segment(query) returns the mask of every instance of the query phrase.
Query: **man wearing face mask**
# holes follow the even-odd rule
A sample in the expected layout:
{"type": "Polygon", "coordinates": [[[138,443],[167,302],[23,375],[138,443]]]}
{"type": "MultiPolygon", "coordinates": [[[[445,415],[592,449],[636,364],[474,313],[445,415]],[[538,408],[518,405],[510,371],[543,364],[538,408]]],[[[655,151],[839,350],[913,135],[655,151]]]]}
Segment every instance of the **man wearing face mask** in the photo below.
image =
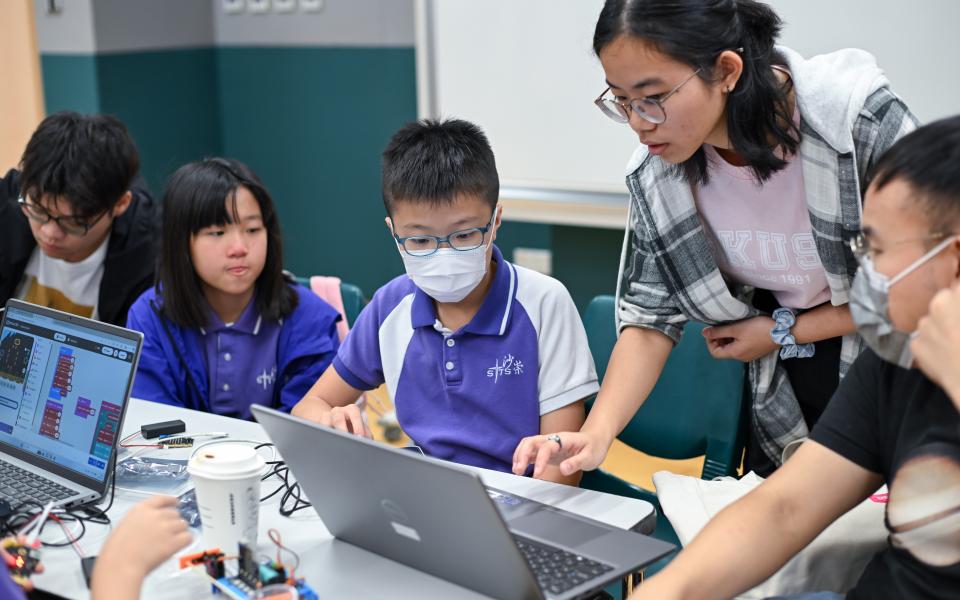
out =
{"type": "MultiPolygon", "coordinates": [[[[909,344],[937,293],[959,284],[960,275],[960,115],[924,126],[895,143],[875,165],[864,205],[862,234],[851,245],[860,265],[850,296],[851,314],[868,349],[856,360],[807,440],[784,466],[748,495],[719,513],[664,571],[643,583],[634,598],[730,598],[765,580],[818,535],[828,525],[886,483],[890,487],[885,522],[889,532],[888,546],[871,560],[853,590],[845,591],[848,599],[956,599],[960,591],[960,417],[943,386],[926,375],[944,372],[922,344],[909,344]],[[920,348],[919,365],[910,348],[920,348]]],[[[809,596],[820,599],[841,598],[833,592],[809,596]]]]}
{"type": "MultiPolygon", "coordinates": [[[[423,121],[408,124],[393,136],[382,156],[382,184],[387,228],[407,272],[380,288],[360,315],[333,362],[291,413],[349,432],[369,436],[355,402],[362,392],[386,384],[403,430],[429,456],[510,473],[516,444],[526,436],[578,430],[584,420],[584,399],[598,391],[598,381],[582,322],[568,291],[557,280],[508,262],[493,243],[502,220],[495,157],[481,129],[461,120],[423,121]]],[[[579,482],[579,473],[564,477],[557,467],[548,467],[542,478],[573,485],[579,482]]],[[[562,447],[563,439],[553,435],[553,442],[562,447]]]]}

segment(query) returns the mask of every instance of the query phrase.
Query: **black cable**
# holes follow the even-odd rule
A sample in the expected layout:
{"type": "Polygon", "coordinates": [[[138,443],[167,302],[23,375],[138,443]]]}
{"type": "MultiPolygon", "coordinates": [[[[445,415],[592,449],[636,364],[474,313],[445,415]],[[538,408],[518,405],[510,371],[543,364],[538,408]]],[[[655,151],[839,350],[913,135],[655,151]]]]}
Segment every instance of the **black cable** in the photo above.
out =
{"type": "MultiPolygon", "coordinates": [[[[261,502],[269,500],[282,491],[278,510],[281,516],[288,517],[298,511],[313,506],[301,496],[301,488],[299,482],[291,482],[289,470],[284,461],[280,460],[266,462],[273,467],[260,479],[265,482],[272,477],[279,479],[281,483],[277,488],[265,496],[261,498],[261,502]],[[288,506],[292,499],[293,505],[288,506]]],[[[263,443],[254,447],[255,451],[265,447],[274,447],[273,443],[263,443]]]]}

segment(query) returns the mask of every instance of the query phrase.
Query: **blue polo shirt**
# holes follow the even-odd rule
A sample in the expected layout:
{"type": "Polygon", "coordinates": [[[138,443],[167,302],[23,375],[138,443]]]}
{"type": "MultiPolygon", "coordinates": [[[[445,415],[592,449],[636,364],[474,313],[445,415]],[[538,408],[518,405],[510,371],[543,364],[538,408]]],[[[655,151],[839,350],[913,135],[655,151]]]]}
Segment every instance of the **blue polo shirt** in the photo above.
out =
{"type": "Polygon", "coordinates": [[[597,376],[580,316],[567,290],[558,280],[505,261],[495,245],[492,254],[497,268],[489,291],[475,317],[459,331],[449,331],[439,322],[433,300],[403,274],[379,289],[360,315],[332,363],[338,374],[351,386],[365,391],[385,383],[394,403],[400,426],[427,455],[456,462],[510,472],[515,447],[523,437],[540,433],[539,417],[593,394],[598,390],[597,376]]]}
{"type": "Polygon", "coordinates": [[[275,396],[275,386],[277,371],[277,351],[283,320],[265,320],[256,311],[255,300],[251,299],[241,316],[233,323],[226,325],[212,309],[208,311],[208,326],[199,329],[204,352],[208,377],[208,390],[211,408],[217,414],[239,414],[249,419],[249,405],[256,404],[270,406],[275,396]]]}

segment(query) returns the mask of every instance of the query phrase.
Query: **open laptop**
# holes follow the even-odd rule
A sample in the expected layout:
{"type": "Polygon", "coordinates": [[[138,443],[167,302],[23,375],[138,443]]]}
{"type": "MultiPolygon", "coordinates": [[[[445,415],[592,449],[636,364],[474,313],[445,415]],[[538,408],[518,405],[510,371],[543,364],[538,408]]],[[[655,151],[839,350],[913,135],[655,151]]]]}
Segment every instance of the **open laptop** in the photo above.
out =
{"type": "Polygon", "coordinates": [[[58,506],[71,506],[98,501],[106,491],[142,343],[141,333],[16,300],[8,300],[0,327],[0,497],[15,506],[28,501],[45,504],[52,501],[58,506]]]}
{"type": "Polygon", "coordinates": [[[549,598],[566,600],[590,594],[619,577],[638,570],[673,551],[674,545],[601,523],[498,490],[485,489],[477,473],[332,429],[254,404],[252,413],[269,435],[331,534],[339,539],[401,563],[487,595],[503,599],[549,598]]]}

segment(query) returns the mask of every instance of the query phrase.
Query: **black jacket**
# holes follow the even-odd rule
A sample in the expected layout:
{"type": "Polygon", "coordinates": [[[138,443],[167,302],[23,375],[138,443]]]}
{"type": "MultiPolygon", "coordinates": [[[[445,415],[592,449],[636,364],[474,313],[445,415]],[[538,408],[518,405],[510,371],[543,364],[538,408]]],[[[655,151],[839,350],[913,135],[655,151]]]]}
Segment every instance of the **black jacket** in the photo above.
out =
{"type": "MultiPolygon", "coordinates": [[[[99,320],[124,326],[130,305],[152,284],[158,249],[161,218],[161,206],[138,181],[132,186],[133,198],[129,208],[113,223],[104,266],[104,272],[99,291],[98,308],[99,320]]],[[[29,226],[28,219],[16,203],[20,193],[20,172],[11,169],[0,181],[0,306],[15,294],[36,243],[29,226]]]]}

